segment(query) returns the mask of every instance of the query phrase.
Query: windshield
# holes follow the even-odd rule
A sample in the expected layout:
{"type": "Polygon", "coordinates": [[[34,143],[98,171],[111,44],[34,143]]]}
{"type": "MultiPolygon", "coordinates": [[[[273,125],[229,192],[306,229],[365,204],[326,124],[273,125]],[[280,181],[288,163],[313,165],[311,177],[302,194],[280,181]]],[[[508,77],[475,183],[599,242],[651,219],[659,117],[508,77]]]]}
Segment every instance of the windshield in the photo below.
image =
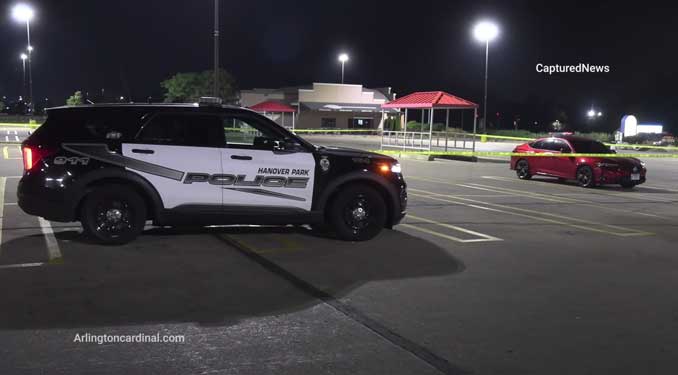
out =
{"type": "Polygon", "coordinates": [[[570,142],[573,147],[575,152],[578,153],[603,154],[610,153],[610,149],[601,142],[590,140],[592,141],[576,140],[570,140],[570,142]]]}

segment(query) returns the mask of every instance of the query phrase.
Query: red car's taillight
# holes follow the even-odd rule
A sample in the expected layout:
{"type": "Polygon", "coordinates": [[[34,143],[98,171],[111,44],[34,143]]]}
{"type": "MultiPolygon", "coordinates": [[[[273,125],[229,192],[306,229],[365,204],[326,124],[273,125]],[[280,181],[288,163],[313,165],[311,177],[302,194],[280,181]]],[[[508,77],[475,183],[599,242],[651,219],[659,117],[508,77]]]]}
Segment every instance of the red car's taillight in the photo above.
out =
{"type": "Polygon", "coordinates": [[[44,158],[50,155],[55,151],[52,150],[44,149],[34,146],[24,145],[22,148],[22,152],[24,164],[24,170],[29,171],[44,158]]]}

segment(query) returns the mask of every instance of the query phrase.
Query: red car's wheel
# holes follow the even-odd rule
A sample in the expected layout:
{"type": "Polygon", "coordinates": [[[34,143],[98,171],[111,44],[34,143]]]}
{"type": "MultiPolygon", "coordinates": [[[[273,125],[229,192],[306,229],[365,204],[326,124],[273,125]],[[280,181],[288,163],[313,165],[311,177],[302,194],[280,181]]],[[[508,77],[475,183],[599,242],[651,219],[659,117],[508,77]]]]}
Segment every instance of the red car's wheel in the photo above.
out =
{"type": "Polygon", "coordinates": [[[590,188],[595,186],[595,182],[593,170],[590,166],[582,166],[577,169],[576,179],[579,186],[590,188]]]}
{"type": "Polygon", "coordinates": [[[523,159],[520,159],[516,164],[516,173],[519,179],[527,180],[531,178],[532,176],[530,172],[529,164],[527,160],[523,159]]]}

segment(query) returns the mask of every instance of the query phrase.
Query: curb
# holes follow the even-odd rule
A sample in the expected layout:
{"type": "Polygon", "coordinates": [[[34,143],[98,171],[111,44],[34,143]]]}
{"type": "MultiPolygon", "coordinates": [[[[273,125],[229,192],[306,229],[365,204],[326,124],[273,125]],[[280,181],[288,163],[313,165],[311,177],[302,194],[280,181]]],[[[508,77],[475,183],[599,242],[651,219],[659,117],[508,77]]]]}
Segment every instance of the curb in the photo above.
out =
{"type": "Polygon", "coordinates": [[[397,154],[397,158],[400,159],[420,160],[425,161],[434,161],[435,157],[431,155],[423,154],[410,154],[404,153],[402,154],[397,154]]]}

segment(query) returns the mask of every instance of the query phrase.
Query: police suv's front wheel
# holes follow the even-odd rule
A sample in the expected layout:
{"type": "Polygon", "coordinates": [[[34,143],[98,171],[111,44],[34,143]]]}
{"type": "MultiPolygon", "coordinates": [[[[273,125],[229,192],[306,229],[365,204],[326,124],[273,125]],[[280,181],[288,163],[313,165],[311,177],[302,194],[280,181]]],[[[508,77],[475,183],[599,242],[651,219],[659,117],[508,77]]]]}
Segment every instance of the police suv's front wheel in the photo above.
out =
{"type": "Polygon", "coordinates": [[[360,184],[346,187],[340,191],[330,205],[328,215],[328,219],[334,231],[339,239],[350,241],[364,241],[374,238],[384,227],[386,223],[386,206],[382,197],[375,189],[369,186],[360,184]]]}
{"type": "Polygon", "coordinates": [[[132,189],[123,185],[112,185],[97,188],[87,195],[83,204],[81,214],[81,222],[86,235],[103,244],[125,244],[136,238],[143,230],[146,220],[146,206],[142,198],[132,189]]]}

